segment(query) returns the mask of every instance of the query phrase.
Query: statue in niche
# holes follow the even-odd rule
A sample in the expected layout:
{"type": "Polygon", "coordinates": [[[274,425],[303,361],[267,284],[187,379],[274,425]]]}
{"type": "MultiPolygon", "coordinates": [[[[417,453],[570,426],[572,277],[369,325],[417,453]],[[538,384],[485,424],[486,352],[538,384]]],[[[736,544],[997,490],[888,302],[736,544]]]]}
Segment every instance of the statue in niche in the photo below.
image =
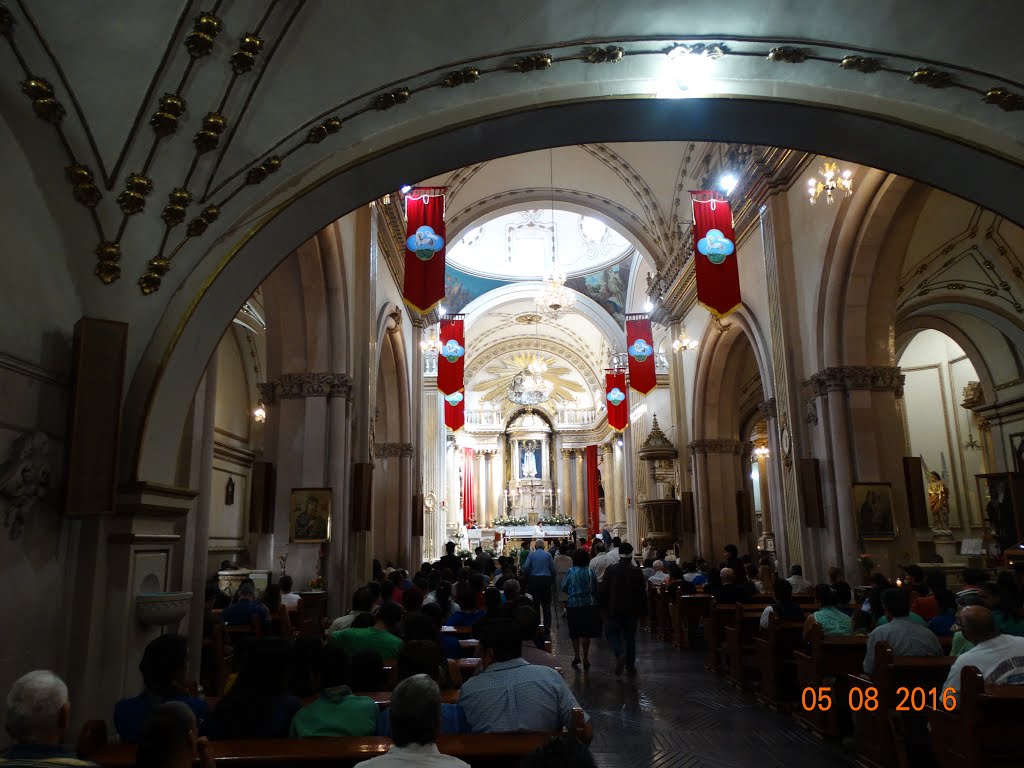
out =
{"type": "Polygon", "coordinates": [[[234,504],[235,486],[233,479],[229,477],[225,487],[225,506],[230,506],[234,504]]]}
{"type": "Polygon", "coordinates": [[[532,441],[525,443],[524,448],[521,467],[521,477],[529,479],[533,479],[538,477],[538,468],[536,458],[535,444],[532,441]]]}
{"type": "Polygon", "coordinates": [[[950,524],[949,495],[947,487],[945,483],[936,471],[929,472],[928,493],[932,522],[932,530],[937,534],[951,535],[950,524]]]}

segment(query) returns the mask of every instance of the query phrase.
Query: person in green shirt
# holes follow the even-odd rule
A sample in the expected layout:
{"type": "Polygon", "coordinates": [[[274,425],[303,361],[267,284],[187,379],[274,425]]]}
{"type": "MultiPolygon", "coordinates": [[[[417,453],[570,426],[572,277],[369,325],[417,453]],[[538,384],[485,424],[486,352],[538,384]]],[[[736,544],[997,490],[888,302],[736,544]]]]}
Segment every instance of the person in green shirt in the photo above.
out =
{"type": "Polygon", "coordinates": [[[523,541],[519,553],[519,566],[521,569],[524,564],[530,553],[529,544],[527,541],[523,541]]]}
{"type": "Polygon", "coordinates": [[[372,651],[378,653],[383,660],[396,659],[403,640],[393,633],[404,616],[404,608],[393,602],[387,601],[382,603],[376,615],[374,626],[362,628],[350,628],[328,634],[328,644],[346,653],[349,657],[361,651],[372,651]]]}
{"type": "Polygon", "coordinates": [[[320,659],[320,673],[323,689],[320,697],[296,713],[292,720],[289,734],[291,738],[339,737],[347,736],[366,736],[375,734],[379,707],[371,697],[354,695],[347,684],[349,677],[349,658],[337,648],[328,645],[323,648],[320,659]]]}

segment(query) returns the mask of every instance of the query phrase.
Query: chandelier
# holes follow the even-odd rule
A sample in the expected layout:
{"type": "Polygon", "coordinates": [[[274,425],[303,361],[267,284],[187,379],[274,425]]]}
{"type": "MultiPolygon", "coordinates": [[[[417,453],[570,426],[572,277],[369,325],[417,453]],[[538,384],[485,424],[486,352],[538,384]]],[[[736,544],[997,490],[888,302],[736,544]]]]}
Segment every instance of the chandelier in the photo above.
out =
{"type": "Polygon", "coordinates": [[[547,365],[538,358],[529,363],[527,367],[515,375],[508,389],[507,396],[511,402],[521,405],[533,406],[544,402],[548,399],[553,389],[553,383],[547,380],[544,375],[547,371],[547,365]]]}
{"type": "Polygon", "coordinates": [[[432,327],[427,333],[427,338],[420,341],[420,346],[424,353],[429,355],[438,354],[442,346],[439,341],[436,327],[432,327]]]}
{"type": "Polygon", "coordinates": [[[538,312],[546,318],[552,320],[556,320],[572,310],[575,303],[575,297],[573,291],[565,286],[566,276],[564,272],[558,269],[557,265],[553,265],[552,272],[544,277],[544,287],[542,291],[535,299],[538,312]]]}
{"type": "Polygon", "coordinates": [[[682,351],[689,351],[697,348],[698,344],[696,340],[690,338],[687,333],[685,327],[683,327],[678,338],[673,341],[673,350],[677,352],[682,351]]]}
{"type": "Polygon", "coordinates": [[[825,161],[819,170],[819,174],[823,179],[813,178],[808,180],[808,192],[810,205],[814,205],[818,197],[824,192],[827,202],[830,206],[834,201],[834,193],[841,191],[845,192],[845,197],[850,197],[853,191],[852,172],[848,170],[841,171],[837,163],[832,161],[825,161]]]}

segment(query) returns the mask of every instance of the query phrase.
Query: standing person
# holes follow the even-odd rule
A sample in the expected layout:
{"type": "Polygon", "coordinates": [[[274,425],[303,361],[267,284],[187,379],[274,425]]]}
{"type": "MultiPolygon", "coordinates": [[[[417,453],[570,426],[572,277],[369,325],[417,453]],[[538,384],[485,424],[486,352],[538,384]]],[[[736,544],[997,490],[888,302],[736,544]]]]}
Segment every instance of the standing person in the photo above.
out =
{"type": "Polygon", "coordinates": [[[527,585],[530,593],[534,599],[536,607],[542,611],[545,633],[550,635],[551,617],[551,593],[556,574],[554,559],[550,553],[544,549],[544,543],[542,539],[537,539],[535,549],[529,553],[521,569],[522,575],[527,578],[527,585]]]}
{"type": "Polygon", "coordinates": [[[629,676],[635,676],[637,671],[635,665],[635,641],[638,619],[646,613],[646,583],[641,569],[633,567],[632,560],[633,546],[626,541],[619,546],[619,562],[607,568],[600,586],[601,604],[607,618],[607,635],[609,643],[616,657],[615,674],[621,675],[624,668],[629,676]]]}
{"type": "Polygon", "coordinates": [[[281,603],[290,611],[294,611],[298,606],[300,598],[299,594],[293,592],[293,577],[287,574],[283,574],[279,580],[279,584],[281,591],[281,603]]]}
{"type": "Polygon", "coordinates": [[[589,555],[581,548],[575,551],[572,559],[573,567],[565,574],[560,591],[567,594],[567,612],[570,636],[574,650],[573,667],[577,667],[581,664],[580,649],[581,639],[583,651],[582,662],[584,669],[590,669],[589,654],[590,640],[600,635],[600,619],[598,595],[598,584],[596,576],[589,568],[589,555]]]}
{"type": "Polygon", "coordinates": [[[450,541],[445,544],[446,554],[439,559],[439,565],[441,569],[448,568],[452,573],[454,577],[462,566],[462,560],[455,554],[456,544],[450,541]]]}

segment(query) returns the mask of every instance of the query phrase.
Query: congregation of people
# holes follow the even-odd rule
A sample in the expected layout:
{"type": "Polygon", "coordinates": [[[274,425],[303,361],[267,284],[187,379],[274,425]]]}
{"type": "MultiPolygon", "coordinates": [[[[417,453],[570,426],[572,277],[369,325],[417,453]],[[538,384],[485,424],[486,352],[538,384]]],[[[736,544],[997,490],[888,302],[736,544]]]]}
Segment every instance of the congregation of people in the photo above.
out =
{"type": "MultiPolygon", "coordinates": [[[[972,665],[992,684],[1024,684],[1024,623],[1020,573],[964,570],[960,591],[949,590],[945,572],[907,564],[895,584],[876,572],[859,600],[839,568],[829,569],[827,582],[812,583],[795,564],[783,578],[766,556],[756,562],[729,544],[717,566],[699,558],[681,563],[672,551],[646,546],[636,553],[630,543],[606,535],[585,541],[527,542],[505,556],[482,551],[460,556],[450,541],[438,562],[423,562],[415,572],[375,561],[373,578],[352,593],[349,610],[307,636],[297,632],[291,619],[302,607],[291,576],[283,575],[260,594],[247,578],[228,596],[215,581],[208,585],[204,634],[225,630],[233,633],[233,670],[216,696],[203,696],[192,681],[186,637],[168,633],[149,642],[139,664],[143,687],[139,694],[113,703],[112,721],[120,742],[138,745],[137,765],[182,766],[196,758],[210,768],[217,740],[390,737],[391,750],[369,761],[379,767],[415,761],[429,765],[466,765],[436,748],[438,735],[540,732],[567,734],[524,764],[548,765],[552,755],[570,755],[569,766],[593,764],[585,745],[592,733],[589,722],[573,738],[574,712],[581,709],[550,649],[551,624],[564,622],[573,648],[572,668],[578,672],[592,668],[591,643],[603,637],[615,663],[601,674],[637,676],[636,639],[653,587],[669,597],[711,595],[715,606],[765,602],[758,624],[763,632],[773,621],[802,622],[805,641],[818,631],[825,637],[866,636],[863,672],[874,673],[877,644],[884,643],[899,657],[955,656],[946,686],[958,691],[960,670],[972,665]]],[[[66,685],[52,672],[34,671],[17,681],[7,697],[7,729],[14,743],[0,761],[21,766],[57,759],[65,765],[87,765],[64,748],[70,705],[66,685]]],[[[211,680],[209,669],[202,669],[199,680],[211,680]]]]}

